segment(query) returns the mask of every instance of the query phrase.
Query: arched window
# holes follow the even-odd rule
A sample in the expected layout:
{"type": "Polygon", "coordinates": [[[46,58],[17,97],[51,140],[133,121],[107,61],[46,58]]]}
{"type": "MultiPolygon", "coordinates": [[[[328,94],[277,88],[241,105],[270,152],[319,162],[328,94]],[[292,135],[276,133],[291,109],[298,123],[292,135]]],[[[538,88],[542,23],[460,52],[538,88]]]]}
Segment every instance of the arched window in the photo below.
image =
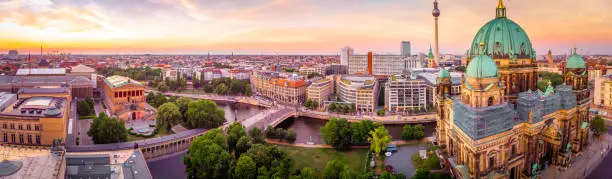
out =
{"type": "Polygon", "coordinates": [[[494,100],[494,98],[493,97],[489,97],[488,100],[488,104],[487,102],[488,106],[493,106],[494,100]]]}

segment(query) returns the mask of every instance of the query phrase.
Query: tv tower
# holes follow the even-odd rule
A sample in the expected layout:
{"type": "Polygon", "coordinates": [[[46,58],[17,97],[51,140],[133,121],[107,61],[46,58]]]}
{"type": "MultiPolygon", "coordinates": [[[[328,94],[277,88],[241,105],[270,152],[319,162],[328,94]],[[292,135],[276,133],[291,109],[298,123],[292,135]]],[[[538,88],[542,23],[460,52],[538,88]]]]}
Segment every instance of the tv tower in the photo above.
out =
{"type": "Polygon", "coordinates": [[[434,59],[432,60],[434,63],[438,63],[439,58],[439,54],[438,35],[438,18],[440,15],[440,11],[438,7],[438,3],[437,0],[434,0],[433,4],[434,6],[434,10],[433,8],[432,15],[434,16],[435,20],[435,29],[434,34],[435,38],[434,47],[434,59]]]}

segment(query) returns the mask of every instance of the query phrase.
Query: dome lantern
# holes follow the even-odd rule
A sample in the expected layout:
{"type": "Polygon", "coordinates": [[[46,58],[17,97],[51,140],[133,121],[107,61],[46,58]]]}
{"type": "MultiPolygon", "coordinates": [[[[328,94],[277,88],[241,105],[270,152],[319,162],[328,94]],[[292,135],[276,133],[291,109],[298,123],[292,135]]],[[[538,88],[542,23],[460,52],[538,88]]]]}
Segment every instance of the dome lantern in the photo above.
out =
{"type": "Polygon", "coordinates": [[[506,9],[503,3],[503,0],[499,0],[498,4],[496,8],[496,18],[505,18],[506,16],[506,9]]]}

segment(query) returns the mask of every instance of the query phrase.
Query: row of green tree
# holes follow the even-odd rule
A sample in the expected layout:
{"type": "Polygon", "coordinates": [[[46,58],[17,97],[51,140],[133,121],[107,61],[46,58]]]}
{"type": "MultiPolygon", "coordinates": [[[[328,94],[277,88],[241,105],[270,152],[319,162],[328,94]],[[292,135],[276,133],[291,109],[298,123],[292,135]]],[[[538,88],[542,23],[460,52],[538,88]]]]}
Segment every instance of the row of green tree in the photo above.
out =
{"type": "Polygon", "coordinates": [[[273,139],[275,139],[283,141],[283,140],[288,142],[290,143],[294,143],[296,139],[297,135],[295,131],[292,129],[275,128],[271,126],[268,126],[265,131],[265,134],[266,138],[273,139]]]}
{"type": "Polygon", "coordinates": [[[347,114],[351,114],[355,112],[356,110],[355,104],[351,103],[344,103],[332,102],[332,103],[328,105],[328,110],[329,112],[333,112],[347,114]]]}
{"type": "Polygon", "coordinates": [[[97,74],[99,74],[109,77],[107,76],[117,75],[129,77],[132,79],[136,80],[145,81],[157,79],[161,79],[161,75],[162,71],[161,69],[151,69],[153,68],[146,66],[148,67],[133,68],[123,69],[119,68],[109,67],[101,68],[97,69],[97,74]]]}
{"type": "Polygon", "coordinates": [[[405,140],[419,140],[423,138],[425,134],[424,131],[425,127],[423,125],[419,124],[415,125],[404,125],[402,132],[402,139],[405,140]]]}
{"type": "Polygon", "coordinates": [[[312,110],[316,109],[319,105],[317,101],[316,103],[316,101],[311,99],[307,99],[304,103],[303,105],[308,109],[312,110]]]}
{"type": "Polygon", "coordinates": [[[382,123],[376,123],[369,120],[363,120],[357,123],[351,123],[347,120],[343,118],[331,118],[320,130],[323,141],[329,145],[333,146],[334,148],[342,150],[352,145],[368,145],[368,137],[370,137],[370,132],[379,127],[383,127],[382,123]]]}
{"type": "Polygon", "coordinates": [[[251,85],[248,81],[240,80],[235,79],[227,77],[219,78],[214,79],[209,82],[204,81],[202,76],[201,78],[193,80],[194,84],[193,84],[196,89],[202,88],[207,93],[212,93],[224,95],[244,95],[248,96],[252,95],[252,89],[251,85]]]}

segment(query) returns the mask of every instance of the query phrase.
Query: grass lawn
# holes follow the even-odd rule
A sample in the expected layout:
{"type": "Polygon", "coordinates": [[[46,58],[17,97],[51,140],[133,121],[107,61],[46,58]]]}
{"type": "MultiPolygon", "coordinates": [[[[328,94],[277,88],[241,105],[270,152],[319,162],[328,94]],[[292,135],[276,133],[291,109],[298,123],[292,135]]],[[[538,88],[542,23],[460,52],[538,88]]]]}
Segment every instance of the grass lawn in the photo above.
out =
{"type": "Polygon", "coordinates": [[[127,142],[142,140],[152,138],[160,137],[168,135],[173,134],[172,132],[163,132],[165,133],[158,132],[157,134],[151,137],[146,138],[128,134],[127,142]]]}
{"type": "Polygon", "coordinates": [[[350,168],[355,172],[360,172],[363,168],[366,162],[366,153],[369,151],[366,149],[354,149],[343,151],[338,151],[334,149],[320,148],[307,148],[284,146],[278,145],[278,147],[287,150],[288,156],[293,158],[295,162],[294,169],[300,169],[304,167],[310,167],[314,169],[317,173],[322,174],[324,168],[327,162],[334,159],[347,163],[350,168]]]}

